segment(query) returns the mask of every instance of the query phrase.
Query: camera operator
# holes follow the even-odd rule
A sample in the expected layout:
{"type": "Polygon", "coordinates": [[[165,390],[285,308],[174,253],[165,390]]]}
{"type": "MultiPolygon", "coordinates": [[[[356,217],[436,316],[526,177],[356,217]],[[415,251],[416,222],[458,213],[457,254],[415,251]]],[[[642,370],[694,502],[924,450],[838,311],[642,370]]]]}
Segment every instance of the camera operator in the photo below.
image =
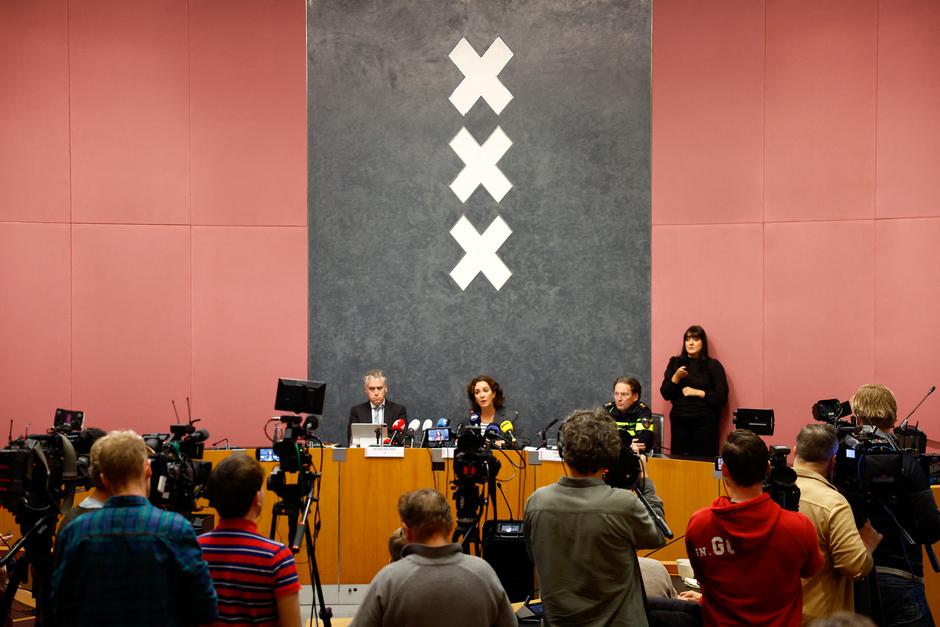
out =
{"type": "MultiPolygon", "coordinates": [[[[940,515],[929,486],[929,478],[917,459],[909,453],[902,453],[902,471],[900,491],[886,503],[874,503],[869,513],[872,523],[883,535],[883,539],[874,553],[874,557],[886,625],[934,625],[925,596],[923,570],[922,545],[930,545],[940,540],[940,515]],[[905,539],[901,527],[914,538],[915,544],[911,545],[905,539]]],[[[894,437],[885,431],[894,427],[897,416],[897,404],[893,393],[884,385],[866,384],[859,388],[850,401],[857,422],[879,437],[897,445],[894,437]]]]}
{"type": "Polygon", "coordinates": [[[833,425],[816,423],[803,427],[797,437],[794,467],[800,492],[799,511],[811,520],[816,528],[819,545],[824,557],[823,568],[813,577],[803,580],[803,616],[805,622],[840,611],[854,611],[853,581],[866,576],[873,567],[872,553],[882,537],[868,522],[859,529],[848,501],[829,481],[834,466],[838,444],[837,430],[833,425]]]}
{"type": "Polygon", "coordinates": [[[781,508],[763,489],[763,482],[769,470],[768,449],[759,436],[748,430],[738,429],[729,434],[721,452],[724,463],[721,472],[730,496],[720,496],[710,507],[697,511],[688,522],[685,545],[697,579],[701,584],[703,617],[706,625],[725,625],[800,626],[802,616],[802,593],[800,577],[809,578],[821,568],[822,561],[813,524],[804,515],[781,508]]]}
{"type": "MultiPolygon", "coordinates": [[[[574,411],[560,427],[562,456],[572,475],[559,478],[557,483],[539,489],[529,497],[525,507],[524,529],[527,546],[537,569],[544,612],[544,624],[608,625],[613,624],[647,625],[642,582],[635,549],[661,547],[666,540],[644,505],[634,493],[605,484],[602,475],[617,462],[621,451],[621,439],[613,420],[602,409],[574,411]]],[[[643,481],[643,491],[653,510],[662,516],[663,508],[650,479],[643,481]]]]}

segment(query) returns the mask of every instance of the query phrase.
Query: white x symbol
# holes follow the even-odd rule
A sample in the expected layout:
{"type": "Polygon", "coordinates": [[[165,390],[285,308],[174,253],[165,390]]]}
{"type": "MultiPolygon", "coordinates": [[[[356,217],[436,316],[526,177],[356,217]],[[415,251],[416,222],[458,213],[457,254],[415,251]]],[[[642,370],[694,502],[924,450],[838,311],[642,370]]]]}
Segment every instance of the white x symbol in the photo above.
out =
{"type": "Polygon", "coordinates": [[[461,114],[465,116],[481,95],[498,116],[503,109],[511,100],[513,96],[497,77],[499,73],[513,56],[512,52],[498,36],[481,58],[464,37],[452,51],[449,56],[465,77],[451,95],[449,99],[461,114]]]}
{"type": "Polygon", "coordinates": [[[512,187],[511,183],[496,165],[513,143],[498,126],[481,147],[466,128],[462,128],[449,144],[466,165],[451,184],[450,187],[463,203],[468,199],[481,183],[498,203],[512,187]]]}
{"type": "Polygon", "coordinates": [[[497,216],[481,236],[466,217],[462,216],[450,233],[467,254],[462,259],[449,274],[463,291],[481,271],[498,291],[513,274],[495,253],[510,235],[512,231],[501,217],[497,216]]]}

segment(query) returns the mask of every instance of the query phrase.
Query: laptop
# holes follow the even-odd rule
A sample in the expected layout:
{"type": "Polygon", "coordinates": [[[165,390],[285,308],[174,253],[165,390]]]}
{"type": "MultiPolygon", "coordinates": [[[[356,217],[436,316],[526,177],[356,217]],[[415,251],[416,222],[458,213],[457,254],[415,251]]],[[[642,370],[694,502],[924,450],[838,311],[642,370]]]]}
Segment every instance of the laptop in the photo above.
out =
{"type": "Polygon", "coordinates": [[[364,448],[377,445],[376,434],[376,428],[381,429],[377,444],[381,445],[387,437],[387,424],[376,425],[369,423],[351,423],[351,429],[350,448],[364,448]]]}

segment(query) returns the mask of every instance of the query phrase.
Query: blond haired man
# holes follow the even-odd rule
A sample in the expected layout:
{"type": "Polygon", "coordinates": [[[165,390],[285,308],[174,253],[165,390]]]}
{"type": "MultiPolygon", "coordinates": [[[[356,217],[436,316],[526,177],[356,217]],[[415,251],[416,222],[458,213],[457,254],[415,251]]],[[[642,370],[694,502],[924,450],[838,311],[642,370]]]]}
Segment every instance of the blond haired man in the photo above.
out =
{"type": "Polygon", "coordinates": [[[113,431],[97,442],[96,459],[101,481],[111,495],[103,508],[80,517],[60,532],[56,547],[56,565],[52,580],[52,609],[55,625],[181,625],[210,622],[216,618],[216,595],[208,569],[190,523],[178,514],[155,509],[148,501],[151,474],[148,449],[141,437],[132,431],[113,431]]]}
{"type": "MultiPolygon", "coordinates": [[[[871,524],[883,534],[883,539],[873,554],[886,625],[930,626],[934,624],[925,596],[923,573],[923,545],[930,545],[940,540],[940,515],[929,485],[929,477],[917,459],[907,453],[901,453],[901,482],[890,496],[878,498],[869,512],[871,524]],[[913,538],[915,544],[908,544],[902,529],[913,538]]],[[[894,394],[884,385],[866,384],[859,387],[850,402],[858,424],[865,430],[897,447],[897,442],[888,431],[894,427],[897,416],[897,404],[894,394]]]]}

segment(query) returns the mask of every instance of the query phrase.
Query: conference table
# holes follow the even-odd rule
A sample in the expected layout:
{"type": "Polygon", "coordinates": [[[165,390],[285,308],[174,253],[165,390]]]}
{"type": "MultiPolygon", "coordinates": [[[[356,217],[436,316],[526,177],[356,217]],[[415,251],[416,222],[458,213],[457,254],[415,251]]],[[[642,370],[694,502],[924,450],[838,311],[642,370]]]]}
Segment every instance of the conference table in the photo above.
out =
{"type": "MultiPolygon", "coordinates": [[[[316,543],[316,557],[322,584],[366,584],[389,559],[387,544],[390,534],[398,527],[397,500],[403,492],[424,487],[434,487],[446,495],[454,509],[452,482],[454,478],[452,449],[397,449],[395,457],[373,456],[377,451],[366,449],[327,448],[322,451],[311,449],[314,469],[320,473],[320,528],[316,543]]],[[[555,452],[494,450],[493,454],[501,465],[497,478],[497,493],[491,497],[483,519],[522,519],[526,499],[538,488],[555,482],[568,471],[555,452]]],[[[711,503],[722,488],[711,463],[694,461],[655,458],[648,461],[647,471],[665,505],[667,525],[680,537],[689,518],[694,511],[711,503]]],[[[684,541],[680,539],[652,554],[659,559],[670,560],[686,556],[684,541]]],[[[272,509],[279,497],[268,491],[259,528],[264,534],[270,530],[272,509]]],[[[302,580],[309,583],[306,549],[297,558],[302,580]]],[[[289,543],[286,521],[281,516],[277,526],[278,539],[289,543]]],[[[225,451],[207,451],[206,459],[216,463],[229,453],[225,451]]],[[[277,464],[263,462],[267,473],[277,464]]]]}

